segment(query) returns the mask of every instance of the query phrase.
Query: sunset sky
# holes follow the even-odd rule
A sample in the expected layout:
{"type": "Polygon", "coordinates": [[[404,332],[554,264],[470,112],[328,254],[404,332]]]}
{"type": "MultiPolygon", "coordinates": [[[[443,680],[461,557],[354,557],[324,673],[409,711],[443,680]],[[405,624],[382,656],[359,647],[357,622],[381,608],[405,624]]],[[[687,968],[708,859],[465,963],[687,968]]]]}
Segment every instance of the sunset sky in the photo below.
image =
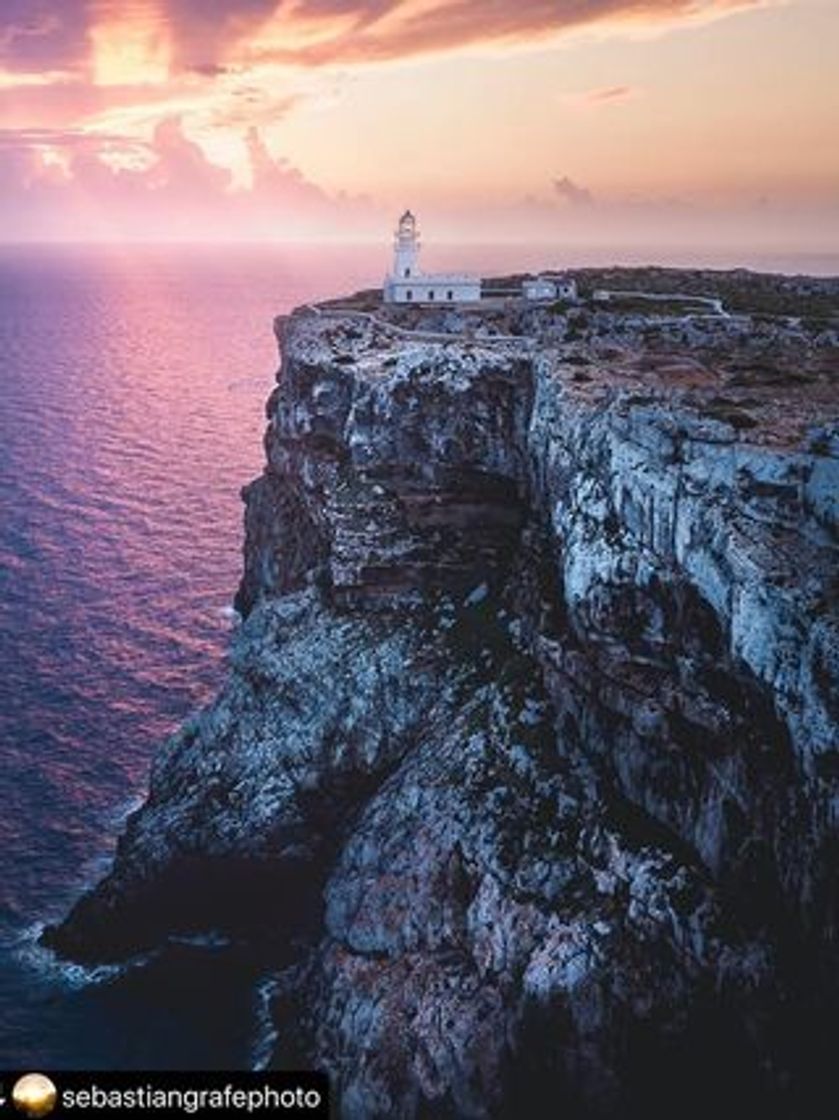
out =
{"type": "Polygon", "coordinates": [[[0,240],[375,237],[409,204],[447,238],[616,242],[730,243],[830,251],[839,250],[839,0],[0,0],[0,240]]]}

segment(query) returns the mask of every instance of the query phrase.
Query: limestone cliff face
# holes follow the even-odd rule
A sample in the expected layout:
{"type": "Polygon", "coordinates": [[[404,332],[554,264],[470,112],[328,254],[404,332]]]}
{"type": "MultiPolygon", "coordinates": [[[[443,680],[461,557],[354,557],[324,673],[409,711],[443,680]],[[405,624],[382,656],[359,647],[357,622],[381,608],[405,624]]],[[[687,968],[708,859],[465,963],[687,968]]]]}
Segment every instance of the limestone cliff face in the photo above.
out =
{"type": "Polygon", "coordinates": [[[96,959],[124,956],[178,932],[218,928],[250,940],[277,974],[278,1057],[330,1070],[344,1117],[505,1117],[549,1099],[568,1116],[727,1115],[734,1098],[790,1116],[826,1074],[818,1038],[836,1027],[837,784],[839,780],[839,623],[836,534],[839,469],[835,346],[831,337],[735,340],[742,323],[651,329],[615,316],[574,329],[573,319],[538,310],[504,318],[412,313],[397,322],[341,310],[298,312],[278,324],[284,361],[269,406],[265,473],[247,488],[245,570],[237,601],[244,616],[224,693],[160,752],[146,805],[130,820],[112,872],[48,938],[62,953],[96,959]]]}

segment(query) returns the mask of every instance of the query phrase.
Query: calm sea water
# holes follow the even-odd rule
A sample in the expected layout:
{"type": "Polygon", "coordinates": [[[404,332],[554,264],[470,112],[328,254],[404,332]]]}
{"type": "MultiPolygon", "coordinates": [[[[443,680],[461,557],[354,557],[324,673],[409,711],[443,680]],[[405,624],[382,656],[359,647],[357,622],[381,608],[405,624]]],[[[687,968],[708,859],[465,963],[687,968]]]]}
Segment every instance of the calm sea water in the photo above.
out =
{"type": "MultiPolygon", "coordinates": [[[[178,946],[142,968],[90,972],[62,965],[35,945],[42,924],[62,914],[82,888],[106,868],[123,817],[144,793],[148,764],[156,744],[195,708],[210,699],[223,674],[241,547],[240,486],[261,470],[263,409],[277,363],[271,318],[303,301],[377,283],[387,259],[379,248],[134,249],[0,249],[0,579],[0,1068],[239,1067],[253,1063],[264,1041],[266,980],[255,967],[213,946],[178,946]]],[[[472,249],[440,252],[438,264],[500,271],[557,264],[557,255],[540,249],[472,249]]],[[[837,272],[836,259],[757,259],[735,262],[791,271],[837,272]]]]}

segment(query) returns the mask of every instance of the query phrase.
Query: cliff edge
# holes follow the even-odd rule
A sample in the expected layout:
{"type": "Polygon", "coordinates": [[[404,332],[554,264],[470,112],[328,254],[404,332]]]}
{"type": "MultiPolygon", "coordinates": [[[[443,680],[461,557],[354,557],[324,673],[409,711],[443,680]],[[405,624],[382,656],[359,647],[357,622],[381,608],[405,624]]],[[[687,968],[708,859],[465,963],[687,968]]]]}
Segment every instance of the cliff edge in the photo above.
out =
{"type": "Polygon", "coordinates": [[[767,1115],[794,1116],[829,1080],[826,1041],[837,1028],[837,815],[839,787],[839,350],[835,331],[799,321],[501,306],[483,311],[366,310],[362,299],[298,311],[276,323],[283,364],[267,408],[266,471],[247,488],[244,568],[229,679],[219,698],[160,750],[145,805],[130,819],[111,872],[46,939],[75,959],[119,959],[183,933],[219,931],[257,946],[275,977],[276,1062],[325,1067],[334,1078],[343,1118],[507,1117],[548,1101],[571,1117],[729,1116],[740,1102],[767,1115]]]}

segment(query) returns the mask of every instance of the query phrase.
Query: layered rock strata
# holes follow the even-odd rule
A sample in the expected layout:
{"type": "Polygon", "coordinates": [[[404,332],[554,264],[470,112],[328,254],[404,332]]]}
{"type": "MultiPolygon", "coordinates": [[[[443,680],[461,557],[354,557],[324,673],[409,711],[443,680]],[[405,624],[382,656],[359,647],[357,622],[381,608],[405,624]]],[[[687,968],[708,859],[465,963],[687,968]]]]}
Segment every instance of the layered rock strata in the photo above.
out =
{"type": "Polygon", "coordinates": [[[147,803],[131,818],[111,873],[48,938],[62,953],[87,959],[117,959],[186,931],[219,929],[257,944],[277,976],[278,1061],[318,1065],[332,1073],[343,1117],[508,1117],[548,1099],[567,1116],[731,1115],[732,1101],[790,1116],[829,1071],[818,1040],[836,1025],[837,783],[839,779],[839,621],[836,542],[839,444],[836,349],[830,336],[741,341],[742,322],[641,325],[609,315],[584,324],[557,312],[434,316],[413,310],[402,322],[341,308],[299,311],[277,324],[284,361],[269,405],[265,473],[247,488],[245,570],[237,601],[243,616],[225,690],[157,756],[147,803]]]}

